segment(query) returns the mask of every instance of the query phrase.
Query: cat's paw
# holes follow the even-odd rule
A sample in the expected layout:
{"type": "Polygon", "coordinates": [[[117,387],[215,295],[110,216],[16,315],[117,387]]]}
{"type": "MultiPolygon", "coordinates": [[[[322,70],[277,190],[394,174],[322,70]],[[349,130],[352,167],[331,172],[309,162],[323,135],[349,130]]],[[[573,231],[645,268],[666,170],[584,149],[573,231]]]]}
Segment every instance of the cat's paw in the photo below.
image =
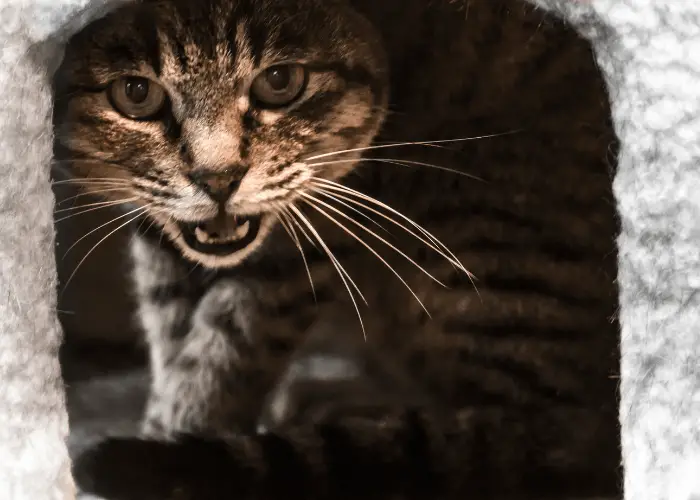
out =
{"type": "Polygon", "coordinates": [[[102,442],[78,457],[74,464],[74,475],[79,488],[84,492],[97,495],[108,500],[214,500],[239,497],[233,494],[234,487],[240,477],[233,462],[231,452],[223,442],[197,439],[184,439],[177,442],[170,442],[129,438],[113,438],[102,442]]]}

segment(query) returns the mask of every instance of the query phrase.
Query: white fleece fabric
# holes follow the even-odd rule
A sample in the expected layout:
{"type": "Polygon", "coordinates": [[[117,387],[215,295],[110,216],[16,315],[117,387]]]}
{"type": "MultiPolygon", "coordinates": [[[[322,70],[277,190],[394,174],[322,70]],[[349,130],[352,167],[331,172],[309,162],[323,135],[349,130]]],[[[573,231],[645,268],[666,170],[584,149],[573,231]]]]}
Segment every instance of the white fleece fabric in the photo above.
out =
{"type": "Polygon", "coordinates": [[[61,335],[56,313],[53,208],[54,201],[49,182],[49,166],[52,152],[50,74],[61,56],[61,40],[71,29],[75,29],[105,8],[105,1],[71,0],[0,0],[0,226],[2,233],[0,240],[0,500],[73,500],[75,493],[65,441],[68,433],[68,424],[58,358],[61,335]]]}
{"type": "MultiPolygon", "coordinates": [[[[532,0],[559,13],[592,41],[596,58],[608,82],[616,129],[622,144],[614,187],[622,230],[618,239],[622,365],[620,416],[626,500],[700,500],[700,238],[700,0],[532,0]]],[[[66,36],[120,0],[0,0],[0,231],[0,400],[0,500],[71,500],[76,497],[65,442],[68,427],[57,355],[61,335],[55,312],[55,272],[52,219],[53,199],[49,184],[51,148],[49,77],[61,57],[61,45],[66,36]]]]}

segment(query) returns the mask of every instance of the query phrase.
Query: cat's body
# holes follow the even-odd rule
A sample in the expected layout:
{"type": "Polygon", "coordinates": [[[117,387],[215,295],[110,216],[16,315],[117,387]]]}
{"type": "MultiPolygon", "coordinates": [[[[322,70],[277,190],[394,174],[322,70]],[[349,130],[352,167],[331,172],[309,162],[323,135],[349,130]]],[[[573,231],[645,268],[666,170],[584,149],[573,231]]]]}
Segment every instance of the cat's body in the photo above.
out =
{"type": "MultiPolygon", "coordinates": [[[[345,156],[334,152],[374,144],[351,173],[338,172],[306,188],[312,204],[350,229],[383,256],[384,262],[299,197],[296,203],[311,223],[294,225],[315,289],[296,243],[281,225],[262,219],[259,239],[231,258],[200,257],[172,228],[163,236],[158,228],[171,223],[164,217],[135,241],[133,252],[141,318],[151,350],[154,387],[143,428],[149,436],[173,438],[182,433],[226,436],[227,442],[194,438],[171,442],[127,440],[108,443],[80,461],[77,472],[82,485],[111,499],[182,498],[534,498],[616,494],[619,456],[616,411],[617,328],[615,324],[615,223],[610,191],[609,152],[614,143],[603,85],[586,44],[567,28],[518,1],[306,2],[293,9],[281,1],[203,0],[186,8],[178,1],[164,1],[156,24],[146,18],[117,34],[142,6],[129,7],[71,44],[59,81],[57,103],[78,89],[78,99],[57,109],[58,153],[64,159],[91,158],[75,164],[78,176],[146,179],[153,200],[161,188],[188,193],[198,181],[178,185],[165,160],[174,150],[188,166],[229,155],[218,135],[259,132],[239,141],[238,163],[258,154],[260,166],[290,151],[312,153],[332,171],[345,156]],[[315,45],[297,57],[322,54],[325,42],[345,64],[327,64],[344,82],[299,104],[308,129],[273,114],[242,112],[243,133],[224,103],[249,106],[234,89],[244,64],[223,71],[216,37],[220,35],[242,54],[267,46],[275,25],[278,43],[315,45]],[[132,75],[188,74],[165,85],[180,116],[157,117],[162,126],[116,120],[95,97],[102,89],[80,90],[124,73],[132,75]],[[326,353],[303,360],[288,364],[317,320],[328,332],[326,353]],[[334,179],[391,207],[395,212],[341,190],[334,179]],[[399,142],[447,140],[496,134],[468,141],[382,147],[399,142]],[[432,237],[443,242],[477,279],[474,284],[432,237]],[[322,245],[327,245],[347,273],[342,279],[322,245]],[[189,41],[181,42],[185,22],[196,22],[189,41]],[[368,337],[366,342],[348,288],[353,292],[368,337]],[[341,384],[326,395],[323,383],[306,376],[341,384]],[[375,26],[368,32],[349,3],[375,26]],[[115,71],[109,58],[133,60],[115,71]],[[326,140],[306,139],[306,135],[327,134],[326,140]],[[429,230],[430,237],[402,216],[429,230]],[[379,211],[414,233],[380,216],[379,211]],[[337,211],[365,226],[374,236],[337,211]],[[260,424],[268,433],[254,434],[260,424]]],[[[332,84],[334,77],[309,81],[312,89],[332,84]]],[[[177,220],[185,209],[158,205],[177,220]]],[[[285,175],[279,167],[266,175],[285,175]]]]}

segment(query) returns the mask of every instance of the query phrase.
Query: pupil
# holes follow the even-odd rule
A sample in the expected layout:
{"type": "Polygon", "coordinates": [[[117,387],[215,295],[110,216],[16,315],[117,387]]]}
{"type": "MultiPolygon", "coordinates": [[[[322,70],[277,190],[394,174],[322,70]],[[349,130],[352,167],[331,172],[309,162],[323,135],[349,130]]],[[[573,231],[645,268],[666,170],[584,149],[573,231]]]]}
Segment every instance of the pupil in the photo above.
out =
{"type": "Polygon", "coordinates": [[[285,90],[288,86],[290,82],[290,70],[286,67],[277,67],[269,70],[267,76],[268,83],[274,91],[280,91],[285,90]]]}
{"type": "Polygon", "coordinates": [[[139,78],[140,79],[127,79],[125,86],[125,91],[126,97],[130,99],[133,103],[139,104],[145,101],[148,95],[149,91],[149,85],[148,80],[139,78]]]}

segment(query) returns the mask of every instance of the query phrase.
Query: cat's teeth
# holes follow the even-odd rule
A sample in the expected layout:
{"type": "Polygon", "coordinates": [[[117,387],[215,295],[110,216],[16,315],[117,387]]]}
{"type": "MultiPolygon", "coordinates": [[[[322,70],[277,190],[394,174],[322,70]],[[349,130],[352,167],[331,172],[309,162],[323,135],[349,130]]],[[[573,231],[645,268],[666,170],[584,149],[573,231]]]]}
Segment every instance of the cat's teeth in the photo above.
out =
{"type": "Polygon", "coordinates": [[[241,239],[245,237],[247,235],[250,228],[250,221],[246,220],[243,224],[239,225],[236,225],[234,233],[235,233],[235,235],[234,239],[241,239]]]}
{"type": "Polygon", "coordinates": [[[209,234],[205,232],[205,231],[198,227],[196,227],[194,233],[196,238],[198,242],[203,243],[207,243],[210,239],[210,238],[209,234]]]}
{"type": "Polygon", "coordinates": [[[242,224],[237,224],[228,227],[223,231],[212,235],[199,227],[195,228],[194,234],[198,242],[205,244],[213,244],[230,242],[244,238],[248,233],[250,229],[250,221],[246,221],[242,224]]]}

